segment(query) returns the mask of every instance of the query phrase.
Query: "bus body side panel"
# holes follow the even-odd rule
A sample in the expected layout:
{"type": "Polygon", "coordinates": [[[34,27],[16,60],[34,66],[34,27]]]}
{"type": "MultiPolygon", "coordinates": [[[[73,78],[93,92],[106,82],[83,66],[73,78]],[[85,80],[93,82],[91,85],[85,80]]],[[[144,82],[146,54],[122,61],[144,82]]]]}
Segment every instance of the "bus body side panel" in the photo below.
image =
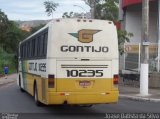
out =
{"type": "Polygon", "coordinates": [[[46,102],[47,98],[47,89],[48,85],[47,87],[46,85],[48,81],[47,66],[47,60],[45,59],[41,59],[39,60],[33,60],[23,61],[22,64],[22,72],[20,72],[20,74],[22,78],[21,80],[22,80],[24,87],[22,87],[23,89],[33,96],[34,94],[34,83],[36,82],[37,89],[38,93],[38,97],[39,101],[43,102],[44,103],[46,102]]]}
{"type": "MultiPolygon", "coordinates": [[[[118,71],[119,67],[119,60],[117,59],[113,59],[112,62],[112,76],[120,74],[119,73],[119,69],[118,71]]],[[[118,89],[118,85],[114,85],[113,80],[112,82],[112,90],[113,90],[117,91],[118,89]]]]}
{"type": "Polygon", "coordinates": [[[19,59],[18,70],[17,83],[23,90],[24,88],[24,81],[23,76],[22,73],[23,75],[22,70],[22,61],[20,60],[19,59]]]}
{"type": "Polygon", "coordinates": [[[25,91],[29,90],[27,88],[27,76],[26,71],[27,73],[27,61],[23,60],[19,61],[21,62],[21,74],[20,72],[21,76],[21,82],[22,80],[21,85],[24,87],[22,87],[25,91]]]}

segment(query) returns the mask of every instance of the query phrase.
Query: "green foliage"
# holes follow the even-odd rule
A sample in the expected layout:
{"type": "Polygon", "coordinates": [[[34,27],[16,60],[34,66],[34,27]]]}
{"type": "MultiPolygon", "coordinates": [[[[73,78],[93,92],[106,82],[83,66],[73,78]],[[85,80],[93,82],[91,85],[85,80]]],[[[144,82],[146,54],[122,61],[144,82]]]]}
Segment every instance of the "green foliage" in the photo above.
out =
{"type": "Polygon", "coordinates": [[[62,14],[64,15],[61,17],[66,18],[72,18],[74,14],[74,12],[69,12],[71,13],[66,12],[62,14]]]}
{"type": "Polygon", "coordinates": [[[113,21],[118,21],[118,15],[119,7],[118,9],[119,0],[82,0],[86,2],[85,3],[91,7],[94,7],[95,8],[95,12],[94,14],[96,19],[102,19],[107,20],[105,19],[113,21]]]}
{"type": "Polygon", "coordinates": [[[95,18],[104,19],[105,21],[105,19],[113,21],[118,21],[118,12],[119,8],[118,7],[118,2],[120,1],[116,0],[101,0],[101,3],[97,4],[95,8],[96,10],[95,14],[95,18]]]}
{"type": "Polygon", "coordinates": [[[24,36],[23,31],[19,29],[17,25],[14,23],[16,22],[10,21],[9,20],[7,32],[5,34],[5,41],[3,38],[3,48],[6,52],[11,53],[15,53],[17,50],[19,42],[21,41],[24,36]]]}
{"type": "Polygon", "coordinates": [[[18,28],[18,26],[15,22],[11,21],[8,20],[7,15],[4,14],[6,13],[0,11],[0,48],[4,48],[2,49],[8,53],[16,53],[18,46],[19,42],[23,39],[28,35],[27,33],[18,28]]]}
{"type": "Polygon", "coordinates": [[[82,13],[70,12],[68,12],[70,13],[66,12],[62,14],[64,15],[61,17],[66,18],[81,18],[85,15],[82,13]]]}
{"type": "Polygon", "coordinates": [[[27,33],[19,29],[17,24],[15,22],[11,21],[8,20],[7,15],[5,15],[5,13],[0,10],[0,73],[3,73],[3,68],[6,64],[9,68],[9,72],[11,73],[12,71],[12,73],[16,71],[17,61],[16,57],[15,56],[17,53],[18,45],[21,40],[28,35],[27,33]]]}
{"type": "Polygon", "coordinates": [[[93,7],[95,7],[92,5],[96,5],[98,4],[103,0],[83,0],[88,6],[93,7]]]}
{"type": "Polygon", "coordinates": [[[45,0],[44,4],[46,11],[45,11],[49,17],[50,16],[52,15],[53,17],[53,11],[55,11],[59,4],[57,3],[52,2],[54,1],[48,1],[50,0],[46,1],[45,0]]]}
{"type": "Polygon", "coordinates": [[[8,66],[9,68],[9,73],[15,73],[16,71],[16,67],[17,69],[16,65],[17,67],[17,60],[15,58],[15,54],[9,54],[6,52],[1,48],[0,49],[0,74],[4,74],[3,70],[4,66],[8,66]]]}
{"type": "Polygon", "coordinates": [[[31,32],[26,32],[21,30],[15,22],[11,21],[8,20],[7,15],[5,15],[5,13],[0,10],[0,74],[3,74],[3,68],[6,64],[9,68],[9,72],[12,73],[16,71],[16,67],[18,63],[17,60],[18,45],[21,40],[25,40],[24,39],[38,30],[45,25],[42,25],[32,28],[31,32]]]}
{"type": "Polygon", "coordinates": [[[123,30],[117,30],[118,36],[119,51],[121,56],[124,52],[124,50],[123,46],[125,42],[129,42],[130,40],[128,39],[134,35],[131,33],[127,33],[127,31],[123,30]]]}
{"type": "Polygon", "coordinates": [[[7,16],[4,14],[5,13],[1,11],[1,8],[0,11],[0,42],[1,44],[0,45],[2,46],[4,41],[2,40],[4,40],[6,35],[5,35],[7,31],[8,27],[8,23],[9,23],[7,16]]]}

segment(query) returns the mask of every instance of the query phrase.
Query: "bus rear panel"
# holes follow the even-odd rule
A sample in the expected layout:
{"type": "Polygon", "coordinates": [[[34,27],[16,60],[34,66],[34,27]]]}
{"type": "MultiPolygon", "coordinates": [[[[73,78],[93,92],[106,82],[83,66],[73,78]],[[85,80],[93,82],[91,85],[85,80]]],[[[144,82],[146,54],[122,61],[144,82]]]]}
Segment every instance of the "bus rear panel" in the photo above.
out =
{"type": "Polygon", "coordinates": [[[85,23],[82,19],[79,23],[77,20],[66,20],[61,20],[53,25],[51,39],[48,45],[48,56],[50,60],[48,65],[49,67],[49,74],[54,74],[54,88],[49,90],[48,95],[48,104],[61,104],[65,103],[70,104],[91,104],[110,103],[114,103],[118,101],[118,94],[119,94],[116,81],[118,77],[118,43],[116,29],[113,23],[108,21],[94,20],[93,19],[91,23],[88,19],[85,23]]]}

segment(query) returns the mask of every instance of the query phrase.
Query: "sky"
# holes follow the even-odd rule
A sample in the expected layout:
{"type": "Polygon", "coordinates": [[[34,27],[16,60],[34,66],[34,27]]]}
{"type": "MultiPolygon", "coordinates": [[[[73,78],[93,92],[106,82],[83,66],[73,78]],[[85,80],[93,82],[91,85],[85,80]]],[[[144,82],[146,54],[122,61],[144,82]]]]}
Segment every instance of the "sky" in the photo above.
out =
{"type": "MultiPolygon", "coordinates": [[[[44,20],[51,19],[52,17],[51,15],[49,18],[45,12],[45,8],[43,4],[43,2],[46,0],[0,0],[0,7],[1,11],[2,11],[7,15],[10,20],[44,20]]],[[[56,10],[53,14],[53,18],[61,18],[64,12],[71,12],[71,11],[80,13],[85,12],[89,12],[90,9],[88,5],[87,6],[83,0],[50,0],[52,1],[59,4],[58,8],[56,10]]]]}

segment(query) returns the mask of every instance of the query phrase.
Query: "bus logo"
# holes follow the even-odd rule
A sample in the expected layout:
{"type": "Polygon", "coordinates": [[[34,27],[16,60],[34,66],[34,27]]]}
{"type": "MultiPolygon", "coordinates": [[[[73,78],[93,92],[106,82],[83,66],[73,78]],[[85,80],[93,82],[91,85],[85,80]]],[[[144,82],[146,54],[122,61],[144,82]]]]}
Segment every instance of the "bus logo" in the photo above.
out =
{"type": "Polygon", "coordinates": [[[68,33],[74,37],[78,38],[78,41],[82,43],[89,43],[93,41],[93,35],[101,31],[102,30],[91,30],[87,29],[83,29],[79,31],[77,32],[79,33],[68,33]]]}

